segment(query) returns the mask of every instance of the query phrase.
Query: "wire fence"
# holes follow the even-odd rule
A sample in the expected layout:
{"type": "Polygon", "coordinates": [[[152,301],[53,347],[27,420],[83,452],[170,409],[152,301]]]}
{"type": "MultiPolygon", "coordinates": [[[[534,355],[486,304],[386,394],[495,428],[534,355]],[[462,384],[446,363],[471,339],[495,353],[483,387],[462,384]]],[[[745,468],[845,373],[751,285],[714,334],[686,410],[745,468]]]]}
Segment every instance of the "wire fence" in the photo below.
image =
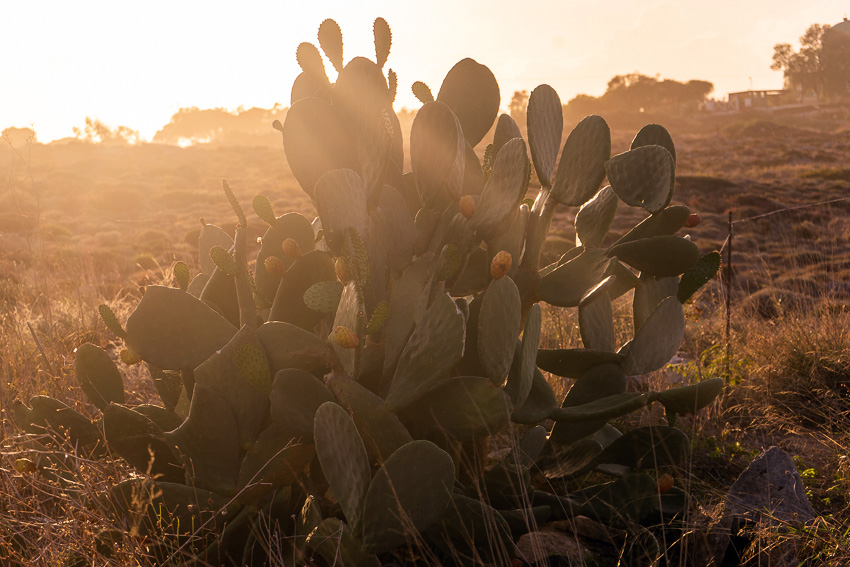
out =
{"type": "Polygon", "coordinates": [[[725,298],[725,328],[724,332],[725,350],[725,372],[727,383],[731,380],[731,360],[732,356],[731,345],[731,328],[732,296],[732,276],[734,272],[733,263],[733,238],[735,226],[751,222],[784,213],[790,213],[835,204],[841,202],[850,201],[850,196],[786,207],[736,220],[733,217],[733,210],[729,210],[727,235],[720,249],[721,258],[725,257],[725,262],[722,269],[721,278],[725,298]]]}

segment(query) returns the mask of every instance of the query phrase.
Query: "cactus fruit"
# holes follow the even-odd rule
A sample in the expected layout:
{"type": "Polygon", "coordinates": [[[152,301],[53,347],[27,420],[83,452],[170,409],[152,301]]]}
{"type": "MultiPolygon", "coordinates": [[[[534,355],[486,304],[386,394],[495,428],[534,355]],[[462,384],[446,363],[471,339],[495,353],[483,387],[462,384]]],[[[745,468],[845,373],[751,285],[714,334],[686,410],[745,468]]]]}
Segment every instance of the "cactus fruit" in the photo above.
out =
{"type": "Polygon", "coordinates": [[[119,356],[120,359],[125,365],[130,366],[138,364],[142,362],[142,359],[136,351],[130,348],[125,348],[120,351],[119,356]]]}
{"type": "Polygon", "coordinates": [[[673,476],[668,473],[665,473],[658,477],[657,482],[657,489],[659,494],[666,494],[670,492],[674,485],[675,481],[673,476]]]}
{"type": "Polygon", "coordinates": [[[209,250],[209,254],[216,266],[220,271],[229,276],[235,276],[237,271],[236,263],[230,252],[220,246],[214,246],[209,250]]]}
{"type": "Polygon", "coordinates": [[[474,197],[471,195],[463,195],[460,199],[459,204],[461,213],[466,219],[470,219],[473,215],[475,211],[476,207],[476,203],[474,197]]]}
{"type": "Polygon", "coordinates": [[[701,216],[696,213],[691,213],[688,217],[685,223],[685,227],[691,228],[696,227],[701,221],[701,216]]]}
{"type": "Polygon", "coordinates": [[[345,349],[352,349],[357,348],[360,344],[360,337],[352,330],[343,326],[337,326],[334,330],[332,335],[335,342],[341,347],[345,349]]]}
{"type": "Polygon", "coordinates": [[[298,258],[302,255],[299,244],[295,239],[291,238],[286,238],[282,243],[281,247],[284,254],[293,260],[298,258]]]}
{"type": "Polygon", "coordinates": [[[492,259],[490,267],[490,274],[492,278],[499,279],[505,276],[510,271],[512,263],[512,259],[511,254],[504,250],[500,250],[492,259]]]}
{"type": "Polygon", "coordinates": [[[187,291],[188,289],[191,277],[188,265],[185,262],[177,261],[172,268],[174,280],[182,291],[187,291]]]}
{"type": "Polygon", "coordinates": [[[268,256],[263,262],[265,271],[271,275],[282,279],[286,274],[286,268],[285,268],[282,260],[276,256],[268,256]]]}

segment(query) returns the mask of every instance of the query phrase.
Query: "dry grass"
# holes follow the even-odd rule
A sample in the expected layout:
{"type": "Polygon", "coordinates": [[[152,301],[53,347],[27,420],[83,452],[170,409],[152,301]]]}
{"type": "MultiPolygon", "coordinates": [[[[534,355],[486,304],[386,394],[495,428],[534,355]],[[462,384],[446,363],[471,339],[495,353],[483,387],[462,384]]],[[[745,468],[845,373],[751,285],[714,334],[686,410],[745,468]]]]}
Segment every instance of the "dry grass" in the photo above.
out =
{"type": "MultiPolygon", "coordinates": [[[[138,286],[168,280],[167,267],[179,258],[196,267],[192,243],[197,234],[199,216],[226,226],[232,215],[218,191],[220,177],[227,177],[243,203],[259,192],[270,196],[278,211],[295,210],[310,214],[313,210],[289,172],[280,148],[237,148],[103,147],[74,144],[64,147],[40,146],[11,150],[0,145],[0,201],[0,406],[0,565],[85,565],[67,560],[86,557],[95,564],[138,565],[146,561],[144,542],[131,536],[101,496],[117,481],[132,474],[120,460],[88,458],[67,446],[61,464],[47,460],[51,449],[21,435],[11,416],[12,402],[38,394],[54,396],[91,418],[98,417],[74,382],[74,348],[87,341],[114,351],[116,346],[97,316],[97,304],[108,302],[123,320],[138,300],[138,286]],[[55,467],[68,467],[70,483],[53,476],[55,467]],[[42,468],[33,474],[23,458],[42,468]],[[104,545],[107,534],[118,536],[104,545]]],[[[704,520],[700,508],[715,504],[756,452],[778,444],[796,457],[813,504],[822,517],[810,531],[777,536],[765,534],[759,545],[770,546],[778,536],[792,538],[811,565],[849,563],[848,458],[850,451],[850,311],[850,248],[847,206],[838,204],[736,225],[734,242],[736,271],[730,395],[693,419],[678,421],[694,442],[693,460],[676,483],[686,486],[697,500],[687,521],[697,525],[704,520]]],[[[844,196],[850,185],[840,164],[850,162],[850,147],[841,136],[790,129],[763,139],[753,138],[754,129],[745,125],[726,134],[677,135],[680,185],[677,199],[702,213],[703,221],[691,234],[704,250],[721,246],[726,236],[726,212],[731,208],[739,219],[792,205],[844,196]]],[[[690,362],[672,372],[659,372],[632,383],[631,388],[662,390],[676,380],[692,381],[726,374],[722,297],[715,281],[687,308],[688,328],[682,355],[690,362]]],[[[580,346],[575,314],[547,309],[544,347],[580,346]]],[[[124,368],[128,395],[133,403],[154,400],[153,389],[137,369],[124,368]]],[[[631,338],[630,294],[616,302],[618,342],[631,338]]],[[[662,547],[673,565],[678,563],[681,532],[661,533],[662,547]]],[[[263,531],[281,565],[287,551],[271,523],[263,531]]],[[[571,210],[555,217],[562,240],[572,242],[571,210]]],[[[657,423],[662,417],[657,411],[635,415],[632,424],[657,423]]],[[[615,135],[615,151],[625,150],[633,132],[615,135]]],[[[568,390],[568,380],[554,382],[560,396],[568,390]]]]}

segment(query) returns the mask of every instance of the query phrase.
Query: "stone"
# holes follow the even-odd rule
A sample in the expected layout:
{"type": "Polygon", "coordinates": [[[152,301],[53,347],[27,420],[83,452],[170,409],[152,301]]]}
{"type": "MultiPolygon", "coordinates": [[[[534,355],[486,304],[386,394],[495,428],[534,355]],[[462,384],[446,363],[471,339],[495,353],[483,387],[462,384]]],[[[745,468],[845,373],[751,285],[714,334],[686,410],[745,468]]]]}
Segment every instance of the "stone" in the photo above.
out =
{"type": "Polygon", "coordinates": [[[814,521],[817,516],[806,495],[804,485],[791,458],[779,447],[771,447],[755,459],[730,488],[721,505],[720,518],[706,529],[697,531],[701,533],[699,549],[706,564],[727,567],[756,565],[774,567],[796,567],[799,563],[796,539],[788,536],[788,528],[801,526],[814,521]]]}
{"type": "Polygon", "coordinates": [[[520,537],[516,545],[517,556],[527,564],[544,564],[546,559],[553,557],[558,557],[562,559],[561,565],[584,566],[587,562],[592,553],[578,543],[575,536],[556,531],[542,530],[527,533],[520,537]]]}
{"type": "Polygon", "coordinates": [[[730,488],[726,496],[724,516],[735,517],[767,527],[788,524],[797,526],[815,520],[816,514],[806,495],[805,487],[792,459],[779,447],[772,447],[755,459],[730,488]]]}

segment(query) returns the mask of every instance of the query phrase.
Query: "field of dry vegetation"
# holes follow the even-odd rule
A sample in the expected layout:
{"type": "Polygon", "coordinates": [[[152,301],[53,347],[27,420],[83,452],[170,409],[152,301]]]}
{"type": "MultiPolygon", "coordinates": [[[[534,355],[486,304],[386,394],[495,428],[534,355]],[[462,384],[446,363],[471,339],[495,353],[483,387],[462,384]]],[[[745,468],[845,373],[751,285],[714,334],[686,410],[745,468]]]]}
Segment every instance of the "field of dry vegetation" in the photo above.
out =
{"type": "MultiPolygon", "coordinates": [[[[718,277],[687,308],[688,330],[678,366],[631,384],[636,390],[695,376],[727,376],[728,391],[712,408],[685,425],[692,430],[691,478],[676,479],[693,487],[692,521],[708,522],[714,508],[740,472],[763,450],[776,444],[793,456],[820,521],[809,533],[789,534],[812,565],[850,562],[846,545],[850,523],[850,396],[850,200],[791,210],[787,208],[845,198],[850,194],[850,144],[846,131],[806,129],[805,125],[741,120],[672,130],[678,153],[676,201],[701,214],[702,222],[689,233],[703,251],[728,247],[728,212],[734,217],[730,359],[726,360],[724,293],[718,277]]],[[[44,145],[12,145],[0,142],[0,554],[0,565],[13,556],[30,565],[100,565],[73,560],[96,555],[107,542],[93,536],[117,525],[95,494],[129,473],[121,461],[74,462],[81,474],[73,483],[14,466],[28,448],[11,414],[11,403],[39,394],[56,397],[86,415],[97,416],[74,379],[74,349],[87,340],[117,353],[115,341],[98,316],[97,305],[108,302],[123,320],[140,298],[139,286],[170,281],[170,265],[183,259],[197,272],[196,249],[201,217],[232,232],[235,220],[219,186],[224,177],[245,205],[258,193],[268,195],[277,211],[296,210],[312,218],[316,212],[290,172],[281,147],[180,147],[154,144],[108,146],[79,142],[44,145]]],[[[570,209],[559,212],[547,247],[552,256],[575,242],[570,209]]],[[[138,370],[127,368],[128,404],[153,400],[153,387],[138,370]]],[[[545,339],[548,346],[579,344],[575,321],[558,319],[545,339]]],[[[614,153],[625,151],[637,129],[614,129],[614,153]]],[[[133,564],[133,547],[121,539],[112,558],[119,564],[133,564]]],[[[256,220],[248,243],[260,236],[265,225],[256,220]]],[[[618,215],[621,222],[638,220],[642,214],[618,215]]]]}

